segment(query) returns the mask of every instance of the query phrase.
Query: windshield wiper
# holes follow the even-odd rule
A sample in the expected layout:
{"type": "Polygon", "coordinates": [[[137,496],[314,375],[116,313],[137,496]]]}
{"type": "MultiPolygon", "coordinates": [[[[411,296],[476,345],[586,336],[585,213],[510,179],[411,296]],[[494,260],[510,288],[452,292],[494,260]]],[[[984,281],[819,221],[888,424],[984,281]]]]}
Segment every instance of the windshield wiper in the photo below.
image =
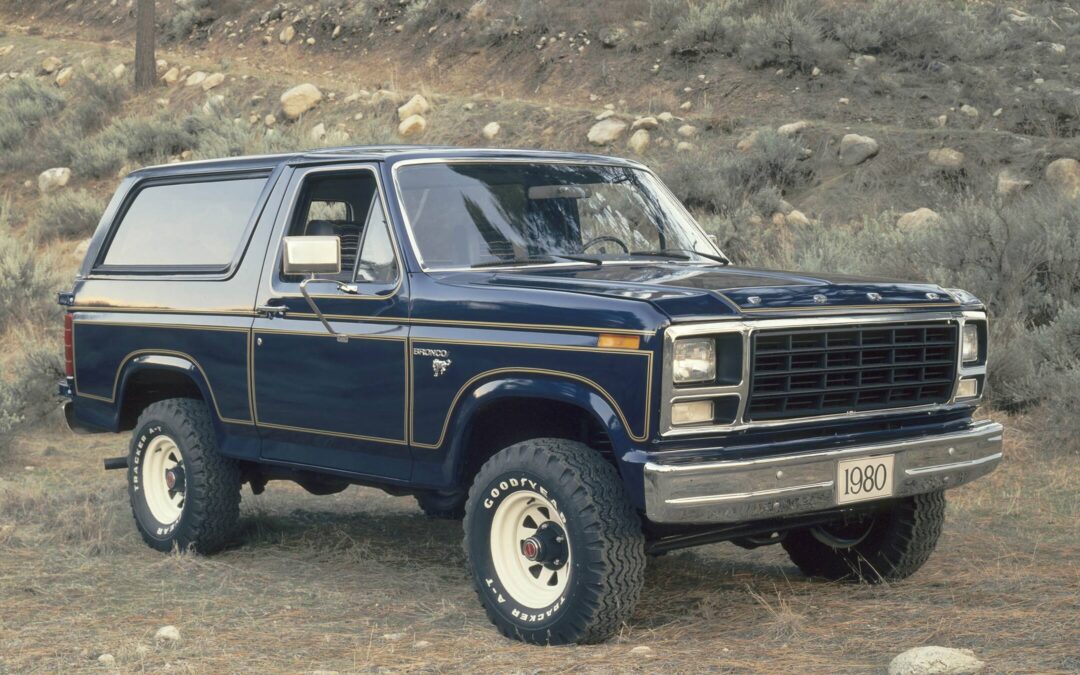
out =
{"type": "Polygon", "coordinates": [[[603,261],[601,258],[587,255],[577,254],[557,254],[555,258],[588,263],[598,266],[603,266],[603,261]]]}
{"type": "Polygon", "coordinates": [[[557,262],[556,259],[550,256],[534,256],[532,257],[520,257],[480,262],[470,265],[471,268],[478,268],[519,265],[552,263],[557,262]]]}
{"type": "Polygon", "coordinates": [[[691,249],[686,249],[677,248],[673,249],[666,249],[646,251],[631,251],[630,256],[662,257],[681,260],[690,260],[692,256],[690,254],[702,257],[724,264],[730,264],[730,261],[719,255],[706,253],[691,249]]]}

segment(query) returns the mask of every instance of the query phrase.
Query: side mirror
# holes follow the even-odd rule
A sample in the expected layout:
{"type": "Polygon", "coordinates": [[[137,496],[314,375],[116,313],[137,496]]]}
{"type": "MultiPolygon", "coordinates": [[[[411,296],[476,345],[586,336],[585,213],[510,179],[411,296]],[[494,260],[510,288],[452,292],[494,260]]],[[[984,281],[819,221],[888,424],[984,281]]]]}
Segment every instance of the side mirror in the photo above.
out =
{"type": "Polygon", "coordinates": [[[338,274],[341,270],[341,247],[340,238],[336,236],[284,236],[283,273],[289,275],[338,274]]]}

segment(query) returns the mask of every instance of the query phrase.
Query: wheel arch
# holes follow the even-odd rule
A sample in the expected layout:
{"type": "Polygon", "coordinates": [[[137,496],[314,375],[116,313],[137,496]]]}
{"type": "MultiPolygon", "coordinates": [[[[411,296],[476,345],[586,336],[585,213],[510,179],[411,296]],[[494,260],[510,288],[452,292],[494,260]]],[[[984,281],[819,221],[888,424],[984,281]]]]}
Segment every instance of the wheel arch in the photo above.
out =
{"type": "Polygon", "coordinates": [[[117,413],[117,429],[122,431],[134,428],[140,414],[146,407],[158,401],[173,398],[196,398],[207,403],[216,426],[221,419],[216,407],[211,388],[201,367],[187,355],[147,352],[130,357],[122,366],[118,378],[117,413]]]}

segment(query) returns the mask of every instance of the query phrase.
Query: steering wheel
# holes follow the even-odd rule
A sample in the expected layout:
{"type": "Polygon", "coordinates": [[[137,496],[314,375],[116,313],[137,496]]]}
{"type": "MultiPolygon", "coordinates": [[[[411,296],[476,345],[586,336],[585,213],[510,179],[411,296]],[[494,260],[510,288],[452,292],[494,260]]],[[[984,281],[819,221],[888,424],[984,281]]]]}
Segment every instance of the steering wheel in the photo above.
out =
{"type": "Polygon", "coordinates": [[[626,254],[630,254],[630,249],[628,245],[616,237],[612,236],[597,236],[584,243],[581,248],[582,252],[594,245],[607,242],[615,244],[621,247],[626,254]]]}

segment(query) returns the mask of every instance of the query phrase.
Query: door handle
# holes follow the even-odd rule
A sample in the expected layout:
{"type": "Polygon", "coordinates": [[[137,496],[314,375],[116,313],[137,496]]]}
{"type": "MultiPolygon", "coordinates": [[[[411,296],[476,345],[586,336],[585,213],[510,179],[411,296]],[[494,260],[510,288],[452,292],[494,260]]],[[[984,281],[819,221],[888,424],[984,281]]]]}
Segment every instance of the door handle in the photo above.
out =
{"type": "Polygon", "coordinates": [[[287,307],[283,305],[273,304],[268,304],[256,307],[255,311],[258,316],[271,319],[284,317],[287,312],[287,307]]]}

